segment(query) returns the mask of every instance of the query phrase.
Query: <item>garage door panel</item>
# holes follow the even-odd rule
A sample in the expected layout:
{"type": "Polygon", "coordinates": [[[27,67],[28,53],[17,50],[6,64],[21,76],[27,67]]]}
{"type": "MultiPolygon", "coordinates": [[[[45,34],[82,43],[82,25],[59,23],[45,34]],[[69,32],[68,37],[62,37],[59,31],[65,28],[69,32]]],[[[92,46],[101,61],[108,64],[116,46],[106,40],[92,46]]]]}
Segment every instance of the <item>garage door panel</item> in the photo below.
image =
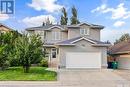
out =
{"type": "Polygon", "coordinates": [[[97,52],[98,53],[93,52],[95,53],[67,53],[66,56],[67,54],[66,59],[66,68],[101,68],[101,53],[97,52]]]}
{"type": "Polygon", "coordinates": [[[118,60],[118,68],[125,69],[130,69],[130,58],[128,57],[119,57],[118,60]]]}

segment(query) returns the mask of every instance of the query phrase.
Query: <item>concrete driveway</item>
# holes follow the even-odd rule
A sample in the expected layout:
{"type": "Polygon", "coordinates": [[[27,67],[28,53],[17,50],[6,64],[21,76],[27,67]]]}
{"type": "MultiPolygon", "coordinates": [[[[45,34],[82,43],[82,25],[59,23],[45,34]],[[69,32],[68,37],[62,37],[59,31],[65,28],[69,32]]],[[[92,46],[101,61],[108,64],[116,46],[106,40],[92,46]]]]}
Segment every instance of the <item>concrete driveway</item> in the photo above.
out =
{"type": "Polygon", "coordinates": [[[60,70],[59,73],[60,73],[59,76],[59,80],[62,85],[72,86],[85,87],[130,87],[130,86],[129,82],[125,79],[121,77],[115,73],[114,74],[113,70],[110,70],[105,69],[101,70],[60,70]]]}
{"type": "Polygon", "coordinates": [[[5,82],[7,81],[0,82],[0,87],[130,87],[130,86],[129,82],[125,79],[124,79],[117,74],[112,71],[108,70],[67,70],[63,69],[65,70],[58,70],[58,81],[54,81],[50,82],[46,81],[37,81],[39,82],[33,81],[28,82],[20,81],[22,82],[18,81],[9,81],[5,82]]]}
{"type": "Polygon", "coordinates": [[[121,70],[117,69],[119,70],[114,70],[114,73],[129,81],[130,83],[130,70],[121,70]]]}

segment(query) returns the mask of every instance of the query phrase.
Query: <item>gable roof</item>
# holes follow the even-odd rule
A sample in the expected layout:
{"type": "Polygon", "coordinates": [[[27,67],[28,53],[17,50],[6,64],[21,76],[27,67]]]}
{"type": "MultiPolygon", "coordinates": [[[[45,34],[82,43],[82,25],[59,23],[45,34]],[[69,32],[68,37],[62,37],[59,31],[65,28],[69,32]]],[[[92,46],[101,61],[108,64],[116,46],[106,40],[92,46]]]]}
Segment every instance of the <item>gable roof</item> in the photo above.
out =
{"type": "Polygon", "coordinates": [[[34,30],[48,30],[54,28],[52,27],[57,27],[63,30],[66,30],[72,28],[78,28],[82,25],[84,24],[90,26],[91,28],[102,29],[104,28],[104,26],[98,25],[87,23],[80,23],[80,24],[66,25],[49,25],[36,27],[26,28],[27,31],[31,30],[29,31],[34,30]]]}
{"type": "Polygon", "coordinates": [[[130,53],[130,40],[126,41],[124,41],[116,44],[112,46],[108,49],[108,52],[111,54],[119,54],[130,53]]]}
{"type": "Polygon", "coordinates": [[[71,42],[81,38],[82,37],[77,37],[75,38],[74,38],[67,40],[56,43],[58,45],[67,45],[65,44],[69,45],[73,45],[72,44],[71,42]]]}
{"type": "Polygon", "coordinates": [[[15,31],[13,29],[4,24],[0,23],[0,28],[2,26],[6,28],[11,31],[15,31]]]}
{"type": "Polygon", "coordinates": [[[81,40],[85,40],[90,42],[91,43],[96,44],[96,42],[94,42],[94,41],[84,37],[80,37],[80,38],[75,40],[69,43],[74,44],[76,42],[77,42],[81,40]]]}
{"type": "Polygon", "coordinates": [[[83,36],[79,36],[79,37],[74,38],[60,42],[56,43],[56,45],[75,45],[75,42],[77,42],[81,40],[85,40],[90,42],[90,44],[91,42],[93,46],[110,46],[110,44],[108,44],[108,43],[95,40],[88,38],[87,38],[83,36]]]}
{"type": "Polygon", "coordinates": [[[42,26],[36,27],[26,28],[27,31],[34,30],[49,30],[55,27],[59,28],[63,30],[67,29],[67,25],[45,25],[47,26],[42,26]]]}
{"type": "Polygon", "coordinates": [[[88,23],[81,23],[77,25],[80,26],[84,24],[90,26],[91,28],[95,28],[102,29],[105,27],[101,25],[99,25],[88,23]]]}
{"type": "Polygon", "coordinates": [[[50,30],[54,28],[58,28],[62,30],[66,30],[62,27],[58,26],[53,26],[47,29],[50,30]]]}

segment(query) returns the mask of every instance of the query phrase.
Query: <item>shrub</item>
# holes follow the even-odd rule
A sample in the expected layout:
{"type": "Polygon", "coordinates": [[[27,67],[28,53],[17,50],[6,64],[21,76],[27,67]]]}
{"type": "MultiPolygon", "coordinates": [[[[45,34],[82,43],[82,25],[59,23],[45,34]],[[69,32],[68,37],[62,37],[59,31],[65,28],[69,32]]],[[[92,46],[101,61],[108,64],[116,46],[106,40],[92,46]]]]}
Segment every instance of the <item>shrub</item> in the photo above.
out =
{"type": "Polygon", "coordinates": [[[4,65],[4,68],[7,69],[10,65],[9,61],[6,61],[4,65]]]}
{"type": "Polygon", "coordinates": [[[9,60],[11,68],[13,66],[20,66],[20,63],[18,58],[12,58],[9,60]]]}
{"type": "Polygon", "coordinates": [[[37,56],[33,56],[32,61],[31,59],[31,64],[37,64],[41,62],[42,58],[38,58],[37,56]]]}
{"type": "Polygon", "coordinates": [[[48,60],[44,58],[43,58],[40,63],[40,66],[44,67],[48,67],[48,60]]]}
{"type": "Polygon", "coordinates": [[[3,70],[7,69],[10,65],[9,61],[7,61],[2,65],[4,66],[0,67],[1,70],[3,70]]]}

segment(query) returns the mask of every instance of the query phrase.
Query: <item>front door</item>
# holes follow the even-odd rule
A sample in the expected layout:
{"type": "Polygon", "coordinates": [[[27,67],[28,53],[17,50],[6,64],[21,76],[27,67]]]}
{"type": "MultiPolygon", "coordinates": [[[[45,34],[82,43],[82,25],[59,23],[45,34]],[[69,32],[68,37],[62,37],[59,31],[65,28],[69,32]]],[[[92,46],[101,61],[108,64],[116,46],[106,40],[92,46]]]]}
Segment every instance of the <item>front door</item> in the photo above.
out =
{"type": "Polygon", "coordinates": [[[56,48],[52,48],[51,51],[51,57],[52,59],[57,57],[57,49],[56,48]]]}
{"type": "Polygon", "coordinates": [[[51,57],[50,61],[51,59],[50,63],[50,67],[57,67],[57,49],[55,48],[51,48],[51,57]]]}

